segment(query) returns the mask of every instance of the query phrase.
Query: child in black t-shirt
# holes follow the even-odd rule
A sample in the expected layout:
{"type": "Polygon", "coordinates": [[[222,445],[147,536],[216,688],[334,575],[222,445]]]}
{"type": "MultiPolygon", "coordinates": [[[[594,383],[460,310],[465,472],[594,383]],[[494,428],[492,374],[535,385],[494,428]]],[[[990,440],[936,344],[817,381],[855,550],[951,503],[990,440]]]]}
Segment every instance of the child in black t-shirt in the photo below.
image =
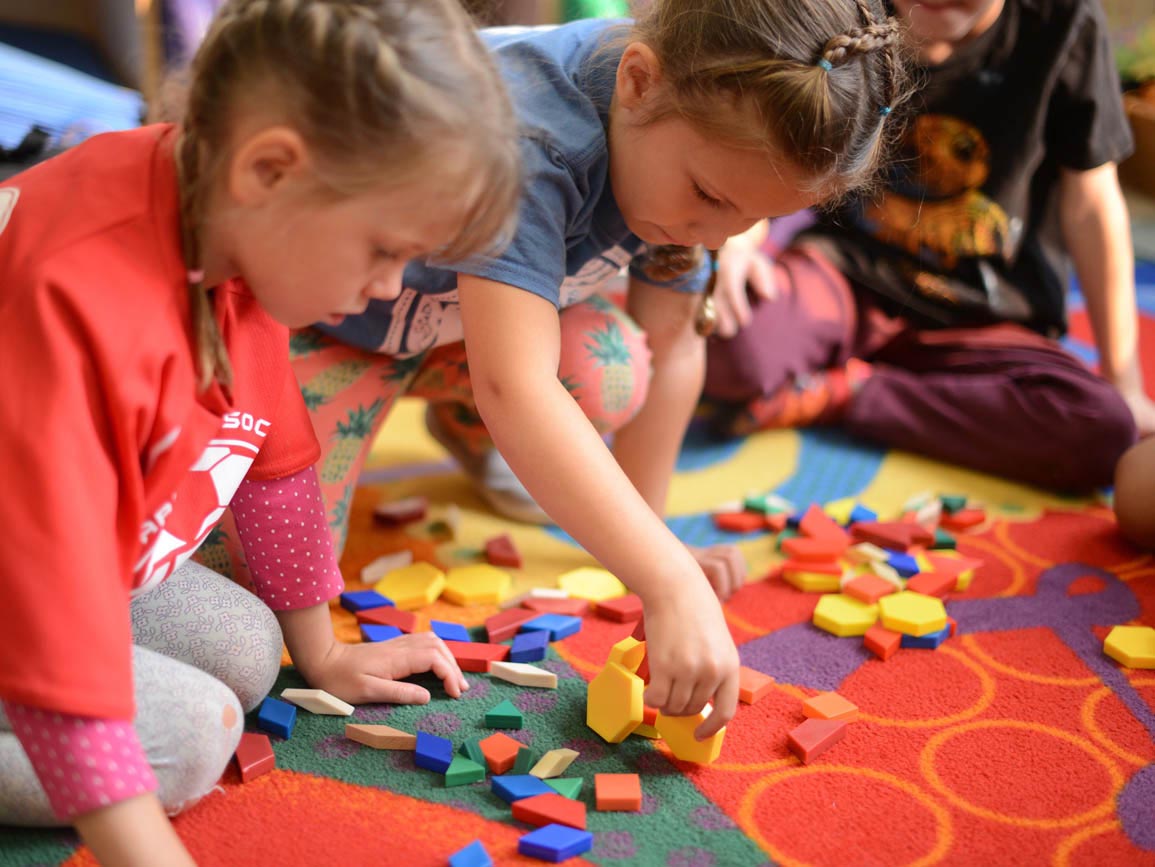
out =
{"type": "Polygon", "coordinates": [[[829,422],[895,447],[1053,489],[1076,491],[1110,484],[1116,462],[1139,434],[1155,433],[1155,405],[1146,397],[1138,364],[1134,268],[1127,214],[1115,168],[1133,146],[1098,0],[965,0],[944,4],[893,0],[921,62],[924,87],[914,102],[897,159],[878,193],[823,215],[774,260],[771,274],[740,239],[723,251],[717,295],[723,329],[737,336],[711,341],[706,395],[733,405],[723,417],[729,432],[829,422]],[[1056,343],[1065,332],[1067,277],[1072,263],[1084,293],[1100,356],[1101,378],[1056,343]]]}

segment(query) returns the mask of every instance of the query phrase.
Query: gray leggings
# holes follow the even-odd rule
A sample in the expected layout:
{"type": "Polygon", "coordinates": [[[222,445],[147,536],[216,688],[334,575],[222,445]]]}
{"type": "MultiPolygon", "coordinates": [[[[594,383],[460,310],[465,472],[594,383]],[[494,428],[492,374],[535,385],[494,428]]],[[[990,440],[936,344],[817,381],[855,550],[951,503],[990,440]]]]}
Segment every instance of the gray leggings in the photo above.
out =
{"type": "MultiPolygon", "coordinates": [[[[195,803],[215,786],[236,748],[243,730],[243,713],[255,708],[266,696],[278,674],[282,649],[282,634],[272,611],[247,590],[202,565],[190,561],[156,588],[133,600],[131,605],[136,732],[159,784],[157,795],[170,816],[195,803]]],[[[60,825],[10,724],[0,707],[0,824],[31,826],[60,825]]]]}

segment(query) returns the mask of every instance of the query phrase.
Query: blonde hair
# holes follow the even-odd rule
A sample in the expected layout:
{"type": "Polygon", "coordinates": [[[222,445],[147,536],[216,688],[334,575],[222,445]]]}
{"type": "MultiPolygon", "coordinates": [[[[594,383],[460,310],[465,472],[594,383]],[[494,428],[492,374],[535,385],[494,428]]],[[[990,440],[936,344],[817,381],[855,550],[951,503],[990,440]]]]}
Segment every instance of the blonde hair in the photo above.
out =
{"type": "Polygon", "coordinates": [[[231,368],[203,282],[201,241],[207,187],[229,143],[229,120],[241,94],[271,86],[279,107],[311,148],[320,184],[328,194],[342,197],[410,179],[440,145],[455,148],[462,161],[453,168],[478,180],[472,200],[464,204],[460,230],[438,255],[454,259],[499,248],[512,233],[521,181],[515,118],[498,72],[464,12],[454,0],[228,0],[217,14],[192,63],[178,154],[181,183],[182,228],[200,389],[217,380],[231,385],[231,368]]]}
{"type": "Polygon", "coordinates": [[[766,150],[772,158],[786,158],[812,177],[811,190],[831,199],[873,183],[885,152],[896,138],[895,110],[909,97],[906,54],[899,22],[886,14],[879,0],[656,0],[638,20],[631,36],[652,47],[661,64],[666,84],[664,96],[649,120],[673,113],[682,116],[703,131],[740,146],[766,150]]]}

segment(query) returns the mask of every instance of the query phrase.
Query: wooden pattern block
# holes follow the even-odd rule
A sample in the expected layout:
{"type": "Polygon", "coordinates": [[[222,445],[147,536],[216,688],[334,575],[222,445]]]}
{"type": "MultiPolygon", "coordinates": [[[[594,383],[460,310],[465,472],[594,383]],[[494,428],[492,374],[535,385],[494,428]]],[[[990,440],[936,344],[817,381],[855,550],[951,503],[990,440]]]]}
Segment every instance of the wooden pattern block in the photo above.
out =
{"type": "Polygon", "coordinates": [[[506,659],[509,655],[511,648],[502,644],[492,644],[477,642],[466,642],[451,640],[444,642],[462,670],[472,672],[488,672],[492,662],[506,659]]]}
{"type": "Polygon", "coordinates": [[[857,720],[859,715],[858,707],[843,697],[834,692],[824,692],[806,699],[803,703],[802,709],[804,717],[851,722],[857,720]]]}
{"type": "Polygon", "coordinates": [[[411,633],[417,630],[419,620],[417,615],[408,611],[401,611],[394,607],[382,607],[367,610],[359,611],[355,615],[358,623],[364,625],[373,625],[392,626],[406,633],[411,633]]]}
{"type": "Polygon", "coordinates": [[[246,783],[275,768],[275,756],[268,736],[260,733],[246,732],[241,734],[241,738],[235,753],[235,757],[242,781],[246,783]]]}
{"type": "Polygon", "coordinates": [[[488,564],[473,564],[454,568],[447,571],[445,586],[440,597],[451,603],[464,606],[498,604],[509,594],[513,580],[509,573],[488,564]]]}
{"type": "Polygon", "coordinates": [[[949,623],[939,630],[921,636],[901,635],[901,646],[905,648],[935,650],[951,636],[951,628],[949,623]]]}
{"type": "Polygon", "coordinates": [[[541,779],[548,779],[561,776],[581,754],[573,749],[559,748],[548,751],[531,769],[528,773],[541,779]]]}
{"type": "Polygon", "coordinates": [[[530,773],[530,769],[535,765],[535,753],[531,748],[524,746],[518,751],[514,765],[510,773],[516,775],[525,775],[530,773]]]}
{"type": "Polygon", "coordinates": [[[766,529],[767,517],[757,512],[741,511],[739,512],[723,512],[713,514],[712,519],[716,529],[727,532],[744,534],[762,531],[766,529]]]}
{"type": "Polygon", "coordinates": [[[505,533],[487,540],[484,545],[484,551],[487,562],[493,566],[501,566],[509,568],[522,568],[523,560],[510,534],[505,533]]]}
{"type": "Polygon", "coordinates": [[[507,657],[511,662],[526,663],[544,660],[547,654],[551,636],[545,631],[532,631],[517,634],[514,638],[507,657]]]}
{"type": "Polygon", "coordinates": [[[631,734],[651,739],[660,739],[660,734],[655,725],[658,713],[657,709],[647,706],[643,706],[643,720],[635,729],[631,734]]]}
{"type": "Polygon", "coordinates": [[[638,675],[616,663],[610,662],[589,683],[587,695],[587,725],[607,742],[618,743],[624,741],[643,719],[643,701],[644,683],[638,675]]]}
{"type": "Polygon", "coordinates": [[[509,639],[518,633],[521,625],[537,617],[537,612],[519,607],[508,609],[490,617],[485,622],[486,631],[490,642],[495,644],[509,639]]]}
{"type": "Polygon", "coordinates": [[[850,543],[850,538],[846,531],[817,504],[812,504],[807,510],[799,522],[799,529],[803,535],[815,539],[821,539],[841,545],[843,551],[850,543]]]}
{"type": "Polygon", "coordinates": [[[847,560],[856,563],[886,562],[889,553],[883,548],[869,542],[861,542],[849,547],[844,555],[847,560]]]}
{"type": "Polygon", "coordinates": [[[957,583],[957,575],[937,572],[923,572],[910,579],[905,586],[907,590],[942,599],[949,595],[957,583]]]}
{"type": "Polygon", "coordinates": [[[579,798],[583,787],[584,782],[582,778],[559,778],[545,780],[546,784],[563,796],[575,800],[579,798]]]}
{"type": "Polygon", "coordinates": [[[843,594],[826,594],[819,599],[812,616],[813,624],[832,634],[840,637],[861,636],[878,620],[879,612],[878,605],[865,603],[851,596],[843,594]]]}
{"type": "Polygon", "coordinates": [[[435,566],[427,562],[417,562],[389,573],[376,584],[374,589],[394,601],[396,607],[405,610],[412,610],[432,604],[441,594],[445,588],[446,578],[444,573],[435,566]]]}
{"type": "Polygon", "coordinates": [[[916,546],[930,545],[934,539],[933,533],[917,524],[901,522],[871,522],[853,524],[850,532],[855,543],[868,542],[886,549],[905,552],[916,546]]]}
{"type": "Polygon", "coordinates": [[[589,600],[576,597],[556,598],[531,596],[521,603],[524,609],[541,614],[555,614],[573,617],[581,617],[589,612],[590,604],[589,600]]]}
{"type": "Polygon", "coordinates": [[[409,565],[413,562],[413,555],[411,549],[404,550],[383,555],[375,559],[362,568],[360,575],[362,583],[369,585],[374,584],[390,572],[409,565]]]}
{"type": "Polygon", "coordinates": [[[268,696],[263,701],[258,712],[257,723],[258,728],[286,739],[290,738],[295,724],[296,716],[296,707],[290,704],[268,696]]]}
{"type": "Polygon", "coordinates": [[[638,620],[643,616],[643,607],[641,599],[635,594],[628,594],[621,597],[597,603],[596,613],[600,616],[615,622],[628,622],[638,620]]]}
{"type": "Polygon", "coordinates": [[[554,823],[544,826],[520,838],[518,842],[518,850],[520,854],[552,862],[560,862],[591,850],[593,843],[593,836],[590,832],[554,823]]]}
{"type": "Polygon", "coordinates": [[[867,604],[875,604],[881,597],[896,592],[896,588],[889,582],[873,574],[862,574],[847,582],[842,589],[845,594],[867,604]]]}
{"type": "Polygon", "coordinates": [[[374,590],[364,590],[347,592],[340,594],[340,606],[351,613],[386,606],[393,606],[393,602],[374,590]]]}
{"type": "Polygon", "coordinates": [[[901,646],[902,634],[886,629],[882,624],[876,624],[867,631],[864,637],[864,646],[879,658],[885,661],[894,655],[901,646]]]}
{"type": "Polygon", "coordinates": [[[597,811],[613,811],[636,812],[641,811],[642,801],[642,790],[639,774],[622,774],[600,773],[595,775],[595,801],[597,811]]]}
{"type": "Polygon", "coordinates": [[[767,695],[774,687],[775,681],[773,677],[742,665],[739,674],[739,700],[743,703],[752,705],[767,695]]]}
{"type": "Polygon", "coordinates": [[[785,540],[781,547],[782,553],[794,561],[805,562],[830,562],[835,561],[842,556],[848,546],[842,542],[825,538],[814,538],[803,536],[799,536],[785,540]]]}
{"type": "Polygon", "coordinates": [[[849,725],[844,721],[812,718],[807,720],[788,734],[788,747],[804,764],[808,764],[844,738],[849,725]]]}
{"type": "Polygon", "coordinates": [[[415,753],[415,762],[418,767],[444,775],[449,768],[453,760],[453,745],[450,740],[424,732],[418,732],[416,736],[415,753]]]}
{"type": "Polygon", "coordinates": [[[914,557],[907,553],[894,552],[890,552],[886,562],[892,568],[903,578],[910,578],[918,574],[920,570],[918,562],[914,557]]]}
{"type": "Polygon", "coordinates": [[[367,643],[374,643],[388,641],[401,636],[403,634],[401,630],[392,626],[363,623],[359,627],[362,642],[367,643]]]}
{"type": "Polygon", "coordinates": [[[468,629],[462,624],[454,622],[435,620],[430,620],[430,627],[431,631],[444,641],[452,641],[466,643],[473,643],[468,629]]]}
{"type": "Polygon", "coordinates": [[[985,561],[978,559],[952,555],[929,553],[925,555],[932,572],[943,574],[952,574],[958,578],[952,590],[960,592],[968,589],[975,574],[975,570],[983,565],[985,561]]]}
{"type": "Polygon", "coordinates": [[[887,629],[907,635],[920,636],[939,631],[946,626],[946,612],[941,600],[909,591],[904,591],[881,598],[878,604],[880,620],[887,629]]]}
{"type": "Polygon", "coordinates": [[[522,632],[541,631],[548,632],[550,642],[559,641],[576,633],[582,629],[582,618],[556,614],[541,614],[536,618],[523,624],[521,628],[522,632]]]}
{"type": "Polygon", "coordinates": [[[957,532],[974,528],[980,525],[986,521],[986,515],[984,510],[976,508],[966,508],[943,516],[940,525],[947,530],[957,532]]]}
{"type": "Polygon", "coordinates": [[[516,762],[519,751],[523,748],[523,744],[503,733],[499,732],[482,739],[478,744],[489,770],[495,774],[505,774],[511,770],[516,762]]]}
{"type": "Polygon", "coordinates": [[[524,725],[524,715],[508,700],[504,700],[485,713],[485,725],[490,728],[513,729],[521,729],[524,725]]]}
{"type": "Polygon", "coordinates": [[[484,766],[475,762],[464,756],[457,755],[452,757],[450,764],[445,773],[445,787],[455,787],[484,781],[486,774],[486,770],[484,766]]]}
{"type": "Polygon", "coordinates": [[[519,800],[541,794],[549,793],[553,790],[541,780],[530,775],[508,775],[492,776],[491,783],[492,791],[503,800],[511,804],[519,800]]]}
{"type": "Polygon", "coordinates": [[[416,735],[385,725],[377,724],[358,724],[348,723],[345,728],[345,738],[375,749],[390,750],[401,750],[412,751],[416,749],[416,735]]]}
{"type": "Polygon", "coordinates": [[[281,698],[318,715],[350,716],[355,711],[353,706],[323,690],[317,689],[297,689],[287,688],[282,691],[281,698]]]}
{"type": "Polygon", "coordinates": [[[615,643],[611,649],[606,663],[614,663],[620,665],[628,671],[636,673],[638,668],[646,654],[646,644],[632,636],[628,636],[615,643]]]}
{"type": "Polygon", "coordinates": [[[553,689],[557,688],[558,679],[556,674],[533,665],[522,663],[514,663],[502,661],[494,661],[490,663],[489,674],[494,677],[520,686],[553,689]]]}
{"type": "Polygon", "coordinates": [[[1135,669],[1155,669],[1155,627],[1119,625],[1112,628],[1104,640],[1104,653],[1124,667],[1135,669]]]}
{"type": "Polygon", "coordinates": [[[765,514],[763,522],[764,529],[773,533],[780,533],[786,528],[788,520],[788,515],[784,513],[765,514]]]}
{"type": "Polygon", "coordinates": [[[553,823],[584,830],[586,826],[586,805],[582,802],[567,798],[556,792],[548,792],[515,801],[512,805],[512,818],[537,827],[553,823]]]}
{"type": "Polygon", "coordinates": [[[462,755],[479,764],[487,765],[488,761],[480,745],[481,741],[485,739],[481,737],[474,737],[464,741],[458,750],[458,754],[462,755]]]}
{"type": "Polygon", "coordinates": [[[476,840],[449,857],[449,867],[493,867],[493,862],[480,840],[476,840]]]}
{"type": "Polygon", "coordinates": [[[567,591],[571,597],[576,597],[597,603],[625,595],[628,591],[619,579],[607,570],[595,567],[582,567],[562,574],[558,579],[558,587],[567,591]]]}
{"type": "Polygon", "coordinates": [[[821,593],[836,592],[840,589],[844,568],[840,563],[830,563],[795,561],[791,560],[782,565],[782,576],[785,581],[803,592],[816,592],[821,593]]]}
{"type": "Polygon", "coordinates": [[[395,501],[378,503],[374,508],[373,517],[376,522],[386,526],[401,526],[423,520],[427,514],[428,504],[427,498],[422,496],[414,496],[395,501]]]}
{"type": "Polygon", "coordinates": [[[683,761],[705,764],[713,762],[720,754],[726,730],[725,726],[707,739],[700,741],[695,738],[694,733],[698,727],[709,715],[713,707],[708,704],[697,715],[676,717],[667,716],[659,712],[655,723],[655,727],[675,757],[683,761]]]}

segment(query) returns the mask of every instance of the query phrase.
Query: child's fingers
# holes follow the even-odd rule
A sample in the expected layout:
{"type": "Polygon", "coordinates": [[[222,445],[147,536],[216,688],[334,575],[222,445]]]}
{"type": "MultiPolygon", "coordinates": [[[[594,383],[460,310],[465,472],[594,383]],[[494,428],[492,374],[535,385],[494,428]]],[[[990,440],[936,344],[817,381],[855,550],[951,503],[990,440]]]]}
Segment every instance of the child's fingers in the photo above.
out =
{"type": "Polygon", "coordinates": [[[671,682],[663,670],[656,671],[651,667],[651,679],[645,690],[643,700],[646,705],[663,711],[667,706],[670,693],[671,682]]]}
{"type": "Polygon", "coordinates": [[[700,740],[710,737],[726,725],[733,717],[736,712],[739,687],[737,675],[725,677],[714,696],[715,701],[713,709],[710,715],[695,731],[695,737],[700,740]]]}
{"type": "Polygon", "coordinates": [[[757,296],[765,300],[772,300],[777,297],[777,286],[774,277],[773,265],[770,259],[761,255],[757,255],[752,258],[748,272],[748,282],[757,296]]]}
{"type": "Polygon", "coordinates": [[[382,703],[416,705],[422,705],[428,703],[430,699],[430,693],[424,687],[414,684],[372,677],[367,679],[365,703],[382,703]]]}
{"type": "Polygon", "coordinates": [[[669,716],[683,716],[693,712],[690,709],[693,699],[695,683],[691,676],[682,674],[673,681],[664,712],[669,716]]]}
{"type": "Polygon", "coordinates": [[[415,649],[419,656],[419,668],[415,668],[414,672],[431,670],[442,680],[448,694],[455,698],[460,697],[461,693],[469,688],[468,683],[451,651],[441,638],[432,632],[417,633],[410,637],[422,642],[415,649]]]}

